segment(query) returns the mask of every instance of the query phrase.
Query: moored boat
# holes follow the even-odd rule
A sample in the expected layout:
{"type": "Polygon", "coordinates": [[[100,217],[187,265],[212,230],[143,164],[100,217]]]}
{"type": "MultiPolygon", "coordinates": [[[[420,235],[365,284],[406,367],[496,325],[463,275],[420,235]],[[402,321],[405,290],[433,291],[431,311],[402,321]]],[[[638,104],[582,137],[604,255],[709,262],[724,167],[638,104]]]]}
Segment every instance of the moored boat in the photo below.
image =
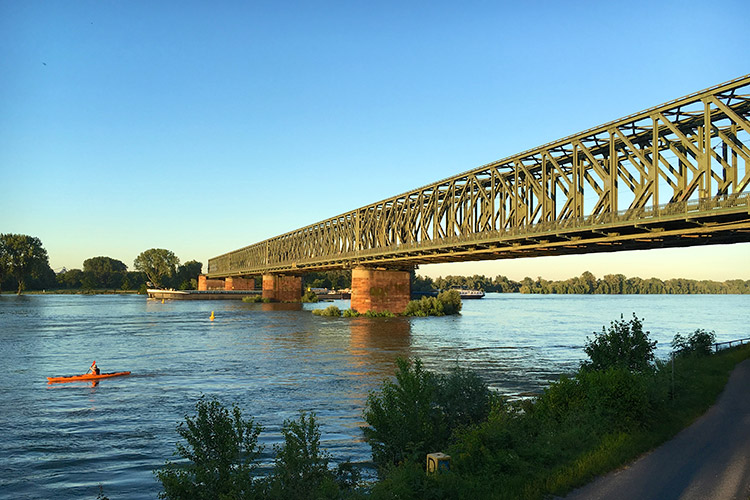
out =
{"type": "Polygon", "coordinates": [[[465,299],[479,299],[485,297],[485,292],[482,290],[460,289],[456,289],[459,293],[462,300],[465,299]]]}

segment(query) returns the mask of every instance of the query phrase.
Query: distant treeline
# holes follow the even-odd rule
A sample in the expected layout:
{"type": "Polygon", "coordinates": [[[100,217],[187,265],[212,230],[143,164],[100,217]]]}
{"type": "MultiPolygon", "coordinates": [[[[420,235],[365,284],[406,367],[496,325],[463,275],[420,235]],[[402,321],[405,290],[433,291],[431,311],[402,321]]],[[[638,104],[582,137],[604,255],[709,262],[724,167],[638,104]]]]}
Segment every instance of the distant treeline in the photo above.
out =
{"type": "Polygon", "coordinates": [[[47,252],[39,238],[22,234],[5,233],[0,235],[0,290],[15,290],[19,295],[25,290],[137,290],[144,293],[148,282],[161,287],[180,289],[196,289],[197,279],[202,270],[202,263],[192,260],[180,265],[180,259],[170,250],[154,248],[147,250],[138,255],[134,262],[135,271],[128,271],[128,266],[119,260],[104,256],[93,257],[83,261],[83,269],[63,270],[57,274],[51,269],[47,252]]]}
{"type": "Polygon", "coordinates": [[[547,280],[540,277],[533,279],[527,276],[520,282],[508,279],[505,275],[491,278],[482,275],[466,276],[452,276],[440,277],[434,280],[428,277],[416,276],[412,287],[413,291],[426,291],[438,289],[461,288],[480,290],[487,292],[544,294],[750,294],[750,280],[730,280],[722,282],[707,280],[693,280],[680,278],[665,280],[654,278],[643,279],[638,277],[629,278],[621,274],[609,274],[600,279],[587,271],[580,276],[561,281],[547,280]]]}
{"type": "MultiPolygon", "coordinates": [[[[137,290],[145,286],[148,279],[146,272],[136,271],[128,271],[126,265],[121,261],[107,257],[94,257],[84,261],[83,270],[77,269],[65,270],[56,275],[56,288],[63,289],[95,289],[137,290]]],[[[197,278],[202,269],[202,263],[195,261],[189,261],[182,265],[177,265],[175,272],[162,278],[161,287],[186,290],[197,288],[197,278]]]]}

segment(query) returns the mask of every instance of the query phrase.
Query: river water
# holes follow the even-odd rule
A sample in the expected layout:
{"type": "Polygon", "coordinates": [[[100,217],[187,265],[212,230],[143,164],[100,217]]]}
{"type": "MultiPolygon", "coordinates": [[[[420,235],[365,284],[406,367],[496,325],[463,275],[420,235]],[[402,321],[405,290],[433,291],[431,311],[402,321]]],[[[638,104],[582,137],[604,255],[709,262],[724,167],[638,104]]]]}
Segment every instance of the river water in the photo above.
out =
{"type": "MultiPolygon", "coordinates": [[[[699,328],[716,331],[718,341],[750,337],[750,295],[642,296],[540,296],[490,294],[482,300],[465,301],[461,316],[438,318],[320,318],[308,311],[329,304],[249,304],[233,301],[157,301],[138,296],[36,295],[24,296],[0,295],[0,373],[5,374],[0,397],[0,499],[96,499],[100,484],[111,499],[155,499],[161,487],[152,472],[173,456],[177,439],[176,424],[193,413],[196,400],[203,394],[216,397],[226,404],[235,403],[266,428],[260,439],[266,447],[265,461],[272,460],[272,445],[280,441],[279,429],[285,419],[296,418],[301,410],[316,412],[322,431],[322,444],[336,460],[369,461],[371,449],[361,439],[362,411],[368,394],[393,374],[396,357],[419,356],[428,368],[440,371],[457,364],[477,370],[494,389],[510,396],[539,391],[552,379],[579,366],[586,337],[623,315],[627,320],[635,312],[658,343],[658,356],[666,357],[674,333],[689,333],[699,328]],[[94,358],[103,372],[130,370],[133,375],[90,383],[46,384],[46,376],[84,373],[94,358]]],[[[339,301],[337,306],[348,309],[348,301],[339,301]]]]}

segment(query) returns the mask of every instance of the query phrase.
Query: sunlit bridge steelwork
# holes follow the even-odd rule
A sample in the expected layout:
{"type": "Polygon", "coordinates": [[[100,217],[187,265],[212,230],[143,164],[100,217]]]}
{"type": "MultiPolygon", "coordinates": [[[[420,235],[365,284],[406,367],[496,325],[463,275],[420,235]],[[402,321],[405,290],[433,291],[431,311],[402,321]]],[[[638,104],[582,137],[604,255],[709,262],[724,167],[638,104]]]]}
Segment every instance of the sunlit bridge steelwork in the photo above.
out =
{"type": "Polygon", "coordinates": [[[408,269],[418,264],[600,252],[750,241],[750,74],[701,91],[393,197],[210,259],[208,269],[209,278],[274,273],[301,274],[312,271],[364,266],[408,269]]]}

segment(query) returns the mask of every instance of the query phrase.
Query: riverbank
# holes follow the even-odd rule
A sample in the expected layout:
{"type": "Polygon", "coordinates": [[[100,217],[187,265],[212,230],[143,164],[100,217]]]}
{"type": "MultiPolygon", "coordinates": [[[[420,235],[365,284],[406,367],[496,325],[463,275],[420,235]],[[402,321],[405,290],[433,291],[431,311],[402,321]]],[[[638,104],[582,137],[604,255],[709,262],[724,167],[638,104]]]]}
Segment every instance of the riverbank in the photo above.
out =
{"type": "Polygon", "coordinates": [[[724,390],[715,405],[693,423],[661,446],[646,454],[624,468],[605,475],[566,496],[564,500],[585,500],[592,499],[625,500],[636,498],[643,500],[660,500],[666,498],[678,498],[682,500],[729,500],[750,498],[750,468],[747,463],[747,452],[750,447],[750,400],[747,396],[747,389],[750,385],[750,359],[745,359],[734,368],[724,390]]]}
{"type": "MultiPolygon", "coordinates": [[[[24,291],[22,295],[133,295],[144,294],[139,290],[129,290],[107,289],[61,289],[51,290],[36,290],[24,291]]],[[[17,295],[16,291],[2,291],[0,295],[17,295]]]]}
{"type": "MultiPolygon", "coordinates": [[[[750,358],[750,346],[744,345],[704,357],[678,357],[674,367],[667,361],[658,361],[655,373],[637,374],[615,371],[580,373],[554,382],[541,396],[499,409],[484,423],[459,435],[455,443],[444,451],[453,457],[451,472],[426,476],[418,464],[401,466],[389,471],[385,479],[373,487],[374,498],[388,498],[394,491],[410,491],[415,497],[515,499],[539,500],[552,495],[563,495],[601,475],[623,466],[642,454],[667,441],[706,412],[724,389],[730,374],[736,365],[750,358]]],[[[667,478],[653,477],[654,492],[666,484],[667,478]]]]}

